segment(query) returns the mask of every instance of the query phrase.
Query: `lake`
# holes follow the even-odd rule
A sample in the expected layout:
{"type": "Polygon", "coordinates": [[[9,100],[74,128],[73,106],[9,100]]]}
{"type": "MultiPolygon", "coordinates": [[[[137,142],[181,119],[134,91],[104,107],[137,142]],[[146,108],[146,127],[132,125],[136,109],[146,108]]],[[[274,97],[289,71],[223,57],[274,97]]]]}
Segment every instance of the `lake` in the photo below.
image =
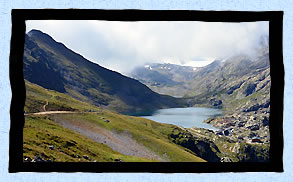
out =
{"type": "Polygon", "coordinates": [[[149,119],[157,122],[164,123],[173,124],[179,126],[186,127],[184,128],[189,128],[193,127],[210,129],[215,131],[220,129],[213,127],[212,125],[202,122],[205,120],[209,118],[210,117],[214,117],[219,115],[223,112],[219,109],[208,108],[198,107],[190,107],[188,108],[176,108],[160,109],[153,113],[153,115],[149,116],[139,116],[141,117],[149,119]]]}

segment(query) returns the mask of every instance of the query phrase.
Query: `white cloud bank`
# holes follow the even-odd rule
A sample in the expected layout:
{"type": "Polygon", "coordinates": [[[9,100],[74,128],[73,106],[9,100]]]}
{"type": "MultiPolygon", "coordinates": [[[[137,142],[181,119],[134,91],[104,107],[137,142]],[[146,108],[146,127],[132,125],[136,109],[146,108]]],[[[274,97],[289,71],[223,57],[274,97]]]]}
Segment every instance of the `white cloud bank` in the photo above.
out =
{"type": "Polygon", "coordinates": [[[258,47],[262,36],[268,36],[269,32],[269,22],[227,23],[182,21],[172,22],[163,21],[155,22],[126,22],[83,20],[79,21],[59,20],[26,20],[27,32],[33,29],[37,29],[52,36],[56,41],[64,43],[69,48],[82,55],[86,58],[100,65],[119,72],[126,73],[135,67],[146,63],[157,62],[165,62],[184,65],[201,66],[205,65],[215,59],[230,56],[236,54],[253,54],[258,47]]]}

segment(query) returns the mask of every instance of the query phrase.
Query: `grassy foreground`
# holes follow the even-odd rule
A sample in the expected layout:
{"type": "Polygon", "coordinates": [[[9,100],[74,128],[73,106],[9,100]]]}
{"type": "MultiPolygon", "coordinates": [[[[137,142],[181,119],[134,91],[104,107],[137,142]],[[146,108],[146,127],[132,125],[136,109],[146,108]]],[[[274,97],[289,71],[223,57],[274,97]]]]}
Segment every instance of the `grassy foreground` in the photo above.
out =
{"type": "Polygon", "coordinates": [[[38,115],[31,115],[25,116],[24,138],[23,145],[24,149],[23,152],[24,160],[27,156],[32,159],[37,156],[41,156],[44,159],[58,162],[83,161],[87,161],[108,162],[120,160],[127,162],[153,162],[154,160],[133,156],[125,155],[113,150],[105,144],[97,142],[77,132],[63,127],[54,121],[61,120],[74,126],[86,128],[95,128],[104,131],[116,132],[118,135],[126,131],[138,144],[142,145],[166,161],[175,162],[204,162],[206,161],[196,156],[193,152],[174,143],[168,138],[176,126],[172,125],[159,123],[146,119],[118,114],[77,100],[67,95],[53,91],[45,89],[39,86],[26,82],[27,97],[25,110],[29,113],[42,111],[42,107],[48,100],[48,104],[45,110],[69,110],[79,112],[72,114],[59,114],[36,116],[38,115]]]}
{"type": "Polygon", "coordinates": [[[68,129],[66,129],[56,124],[56,123],[46,116],[26,116],[24,131],[23,154],[24,158],[28,157],[32,159],[36,156],[39,156],[46,160],[51,160],[55,162],[88,162],[92,161],[105,162],[112,162],[118,159],[120,159],[127,162],[131,162],[135,161],[140,162],[154,162],[154,161],[147,159],[131,156],[127,156],[114,151],[106,145],[99,143],[93,141],[79,134],[68,129]]]}

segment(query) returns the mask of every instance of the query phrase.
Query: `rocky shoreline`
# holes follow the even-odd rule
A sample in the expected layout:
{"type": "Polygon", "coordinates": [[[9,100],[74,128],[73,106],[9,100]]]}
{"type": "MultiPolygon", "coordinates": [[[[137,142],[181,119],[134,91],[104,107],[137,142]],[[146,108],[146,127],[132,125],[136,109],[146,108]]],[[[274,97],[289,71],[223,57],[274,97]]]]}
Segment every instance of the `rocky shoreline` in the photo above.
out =
{"type": "Polygon", "coordinates": [[[270,109],[269,100],[266,104],[256,104],[249,107],[245,106],[241,107],[238,111],[226,111],[224,115],[213,118],[210,118],[205,121],[206,123],[210,124],[219,129],[218,131],[214,131],[206,129],[192,127],[194,128],[187,129],[192,135],[202,139],[208,140],[214,143],[218,148],[220,152],[216,154],[220,157],[220,162],[245,162],[249,161],[256,162],[265,162],[269,160],[270,136],[269,125],[270,109]]]}
{"type": "Polygon", "coordinates": [[[236,112],[232,114],[228,114],[219,117],[206,120],[205,122],[210,124],[221,129],[215,133],[218,135],[222,135],[227,137],[238,142],[245,143],[269,143],[270,139],[269,130],[269,112],[265,111],[268,109],[261,109],[261,110],[250,112],[236,112]]]}

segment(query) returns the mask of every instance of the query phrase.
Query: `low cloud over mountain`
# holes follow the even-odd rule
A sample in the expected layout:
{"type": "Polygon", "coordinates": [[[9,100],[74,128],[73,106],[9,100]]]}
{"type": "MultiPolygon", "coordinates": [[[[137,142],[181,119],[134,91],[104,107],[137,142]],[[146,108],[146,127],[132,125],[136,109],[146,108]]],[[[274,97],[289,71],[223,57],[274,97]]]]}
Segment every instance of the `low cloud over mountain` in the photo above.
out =
{"type": "Polygon", "coordinates": [[[120,22],[98,21],[78,21],[35,20],[31,20],[26,22],[28,32],[32,29],[39,29],[51,35],[54,39],[63,43],[67,46],[72,48],[72,50],[81,54],[86,58],[100,65],[123,73],[127,73],[137,66],[141,66],[148,62],[163,62],[183,65],[202,66],[211,62],[216,58],[221,58],[235,54],[254,54],[255,49],[263,44],[263,37],[268,35],[268,22],[225,23],[197,22],[120,22]]]}

